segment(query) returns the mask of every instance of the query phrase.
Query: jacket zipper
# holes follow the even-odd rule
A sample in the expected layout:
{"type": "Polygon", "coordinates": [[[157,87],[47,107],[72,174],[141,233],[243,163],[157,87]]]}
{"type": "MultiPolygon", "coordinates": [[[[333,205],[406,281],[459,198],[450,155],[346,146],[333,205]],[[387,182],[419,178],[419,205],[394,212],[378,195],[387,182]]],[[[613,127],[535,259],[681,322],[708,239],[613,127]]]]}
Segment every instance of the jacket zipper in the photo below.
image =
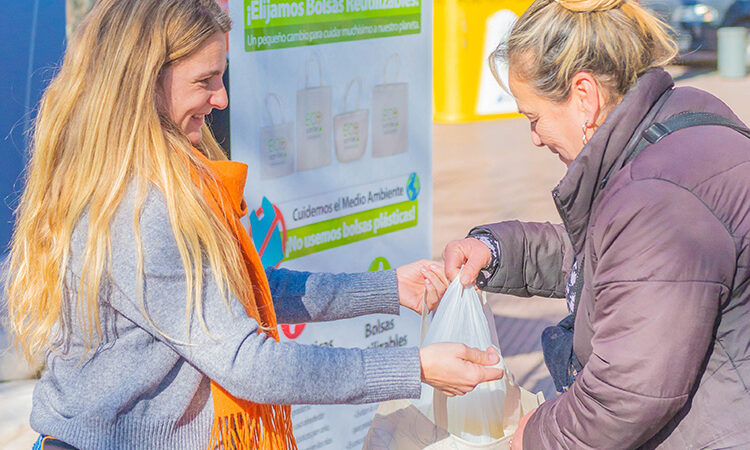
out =
{"type": "Polygon", "coordinates": [[[560,216],[567,231],[569,230],[568,224],[569,226],[567,215],[564,210],[561,204],[560,200],[560,196],[559,192],[556,187],[552,192],[554,202],[557,210],[560,216]]]}
{"type": "Polygon", "coordinates": [[[561,204],[559,191],[555,188],[552,192],[553,200],[563,223],[563,225],[571,243],[573,246],[573,251],[577,254],[574,243],[575,242],[571,234],[570,230],[568,217],[566,213],[561,204]]]}

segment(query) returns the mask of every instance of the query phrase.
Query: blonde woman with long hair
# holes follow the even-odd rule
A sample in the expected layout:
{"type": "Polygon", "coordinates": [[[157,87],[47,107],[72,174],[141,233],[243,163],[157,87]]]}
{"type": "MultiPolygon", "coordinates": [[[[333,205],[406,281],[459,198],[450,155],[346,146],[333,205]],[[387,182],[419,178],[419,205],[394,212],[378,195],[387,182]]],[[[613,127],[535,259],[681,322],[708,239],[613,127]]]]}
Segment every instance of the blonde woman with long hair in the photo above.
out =
{"type": "Polygon", "coordinates": [[[515,97],[520,112],[529,119],[531,139],[537,147],[546,147],[567,166],[567,173],[552,193],[562,224],[507,222],[479,226],[465,239],[447,245],[444,254],[446,272],[450,277],[464,262],[463,282],[476,281],[484,289],[521,296],[537,295],[565,298],[570,316],[542,333],[543,354],[559,394],[522,419],[513,439],[512,449],[750,448],[750,214],[750,131],[723,102],[706,92],[686,87],[676,88],[664,66],[675,56],[676,46],[666,26],[632,0],[535,0],[514,25],[507,39],[489,58],[498,78],[515,97]]]}
{"type": "Polygon", "coordinates": [[[101,0],[84,20],[70,42],[62,67],[43,97],[35,127],[26,182],[12,244],[7,290],[11,329],[27,358],[46,353],[46,367],[34,393],[31,426],[40,433],[39,448],[284,448],[295,448],[288,405],[298,403],[360,403],[419,396],[422,380],[451,395],[466,393],[481,381],[502,377],[495,353],[448,343],[421,348],[342,349],[279,343],[276,322],[325,321],[371,313],[398,313],[400,304],[418,311],[424,290],[433,308],[448,285],[441,267],[424,260],[390,271],[360,274],[316,274],[270,269],[266,273],[240,219],[247,211],[242,196],[247,166],[227,160],[206,126],[204,116],[228,103],[222,80],[230,21],[213,0],[101,0]]]}

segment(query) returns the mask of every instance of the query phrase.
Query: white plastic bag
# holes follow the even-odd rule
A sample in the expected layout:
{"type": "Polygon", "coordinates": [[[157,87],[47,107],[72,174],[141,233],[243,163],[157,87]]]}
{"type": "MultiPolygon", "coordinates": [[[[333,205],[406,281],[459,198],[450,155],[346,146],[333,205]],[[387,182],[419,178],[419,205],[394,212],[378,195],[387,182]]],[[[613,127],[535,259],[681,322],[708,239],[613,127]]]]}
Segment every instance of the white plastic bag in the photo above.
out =
{"type": "MultiPolygon", "coordinates": [[[[502,358],[497,366],[506,371],[503,380],[481,384],[473,391],[465,396],[449,398],[427,385],[422,384],[422,397],[418,400],[392,400],[380,404],[364,442],[362,450],[510,450],[510,441],[522,417],[530,412],[544,401],[543,393],[534,394],[517,385],[512,374],[505,365],[502,358]]],[[[498,342],[492,313],[483,297],[480,299],[473,287],[464,288],[459,281],[454,281],[444,295],[430,325],[423,304],[422,344],[445,341],[460,342],[485,350],[490,344],[496,347],[498,342]]]]}
{"type": "MultiPolygon", "coordinates": [[[[462,397],[449,398],[423,383],[421,400],[395,400],[382,402],[379,406],[363,445],[364,450],[510,450],[510,441],[522,416],[530,412],[544,401],[543,393],[534,394],[517,385],[512,374],[501,359],[499,366],[505,370],[503,380],[481,384],[472,392],[462,397]]],[[[426,309],[423,304],[422,344],[445,341],[461,342],[485,350],[489,344],[496,346],[498,342],[493,315],[484,298],[480,299],[473,287],[463,288],[458,281],[454,281],[445,293],[430,325],[426,309]]]]}
{"type": "MultiPolygon", "coordinates": [[[[414,404],[436,425],[469,442],[483,444],[492,442],[504,436],[503,424],[506,395],[506,379],[481,383],[473,391],[462,396],[448,397],[428,385],[423,385],[421,399],[414,404]]],[[[439,342],[456,342],[484,350],[493,345],[500,353],[494,328],[490,329],[486,308],[473,286],[464,287],[460,283],[460,273],[446,291],[427,330],[423,335],[423,346],[439,342]]],[[[501,355],[498,368],[505,368],[501,355]]]]}

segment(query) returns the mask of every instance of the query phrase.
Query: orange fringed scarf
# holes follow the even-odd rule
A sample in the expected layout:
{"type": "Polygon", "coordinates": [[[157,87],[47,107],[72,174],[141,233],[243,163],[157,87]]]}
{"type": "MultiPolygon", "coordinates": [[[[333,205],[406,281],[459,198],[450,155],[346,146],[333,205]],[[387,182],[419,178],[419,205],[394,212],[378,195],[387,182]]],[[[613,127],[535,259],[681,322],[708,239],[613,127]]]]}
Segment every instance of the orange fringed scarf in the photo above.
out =
{"type": "MultiPolygon", "coordinates": [[[[196,149],[195,155],[211,169],[216,180],[203,179],[193,170],[194,181],[201,189],[207,202],[217,216],[224,219],[226,224],[237,239],[244,257],[250,282],[254,288],[255,298],[243,301],[247,314],[264,327],[264,332],[279,341],[277,323],[268,282],[260,258],[248,233],[240,222],[240,218],[247,214],[247,206],[243,198],[243,194],[247,173],[247,164],[231,161],[210,161],[196,149]]],[[[214,422],[208,449],[254,449],[269,450],[298,448],[292,433],[291,410],[290,405],[274,405],[258,404],[234,397],[212,380],[211,386],[214,408],[214,422]]]]}

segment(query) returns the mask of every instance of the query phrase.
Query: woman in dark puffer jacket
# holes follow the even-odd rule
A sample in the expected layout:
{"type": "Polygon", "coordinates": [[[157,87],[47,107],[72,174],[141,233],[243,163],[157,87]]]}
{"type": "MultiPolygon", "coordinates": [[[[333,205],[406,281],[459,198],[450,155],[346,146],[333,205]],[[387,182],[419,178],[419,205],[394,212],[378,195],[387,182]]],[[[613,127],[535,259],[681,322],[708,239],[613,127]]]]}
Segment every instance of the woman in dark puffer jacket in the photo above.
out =
{"type": "Polygon", "coordinates": [[[448,276],[453,277],[464,263],[463,284],[475,281],[483,290],[526,296],[566,297],[572,317],[543,334],[545,359],[561,394],[525,417],[514,437],[513,448],[750,448],[750,157],[750,133],[726,105],[709,94],[692,88],[674,88],[671,76],[660,67],[673,58],[676,49],[663,24],[630,0],[536,0],[514,26],[508,39],[490,58],[494,68],[507,63],[509,78],[497,77],[515,96],[520,111],[530,119],[532,140],[538,147],[546,146],[568,166],[566,175],[552,193],[563,224],[506,222],[475,227],[468,238],[450,243],[443,252],[448,276]]]}

